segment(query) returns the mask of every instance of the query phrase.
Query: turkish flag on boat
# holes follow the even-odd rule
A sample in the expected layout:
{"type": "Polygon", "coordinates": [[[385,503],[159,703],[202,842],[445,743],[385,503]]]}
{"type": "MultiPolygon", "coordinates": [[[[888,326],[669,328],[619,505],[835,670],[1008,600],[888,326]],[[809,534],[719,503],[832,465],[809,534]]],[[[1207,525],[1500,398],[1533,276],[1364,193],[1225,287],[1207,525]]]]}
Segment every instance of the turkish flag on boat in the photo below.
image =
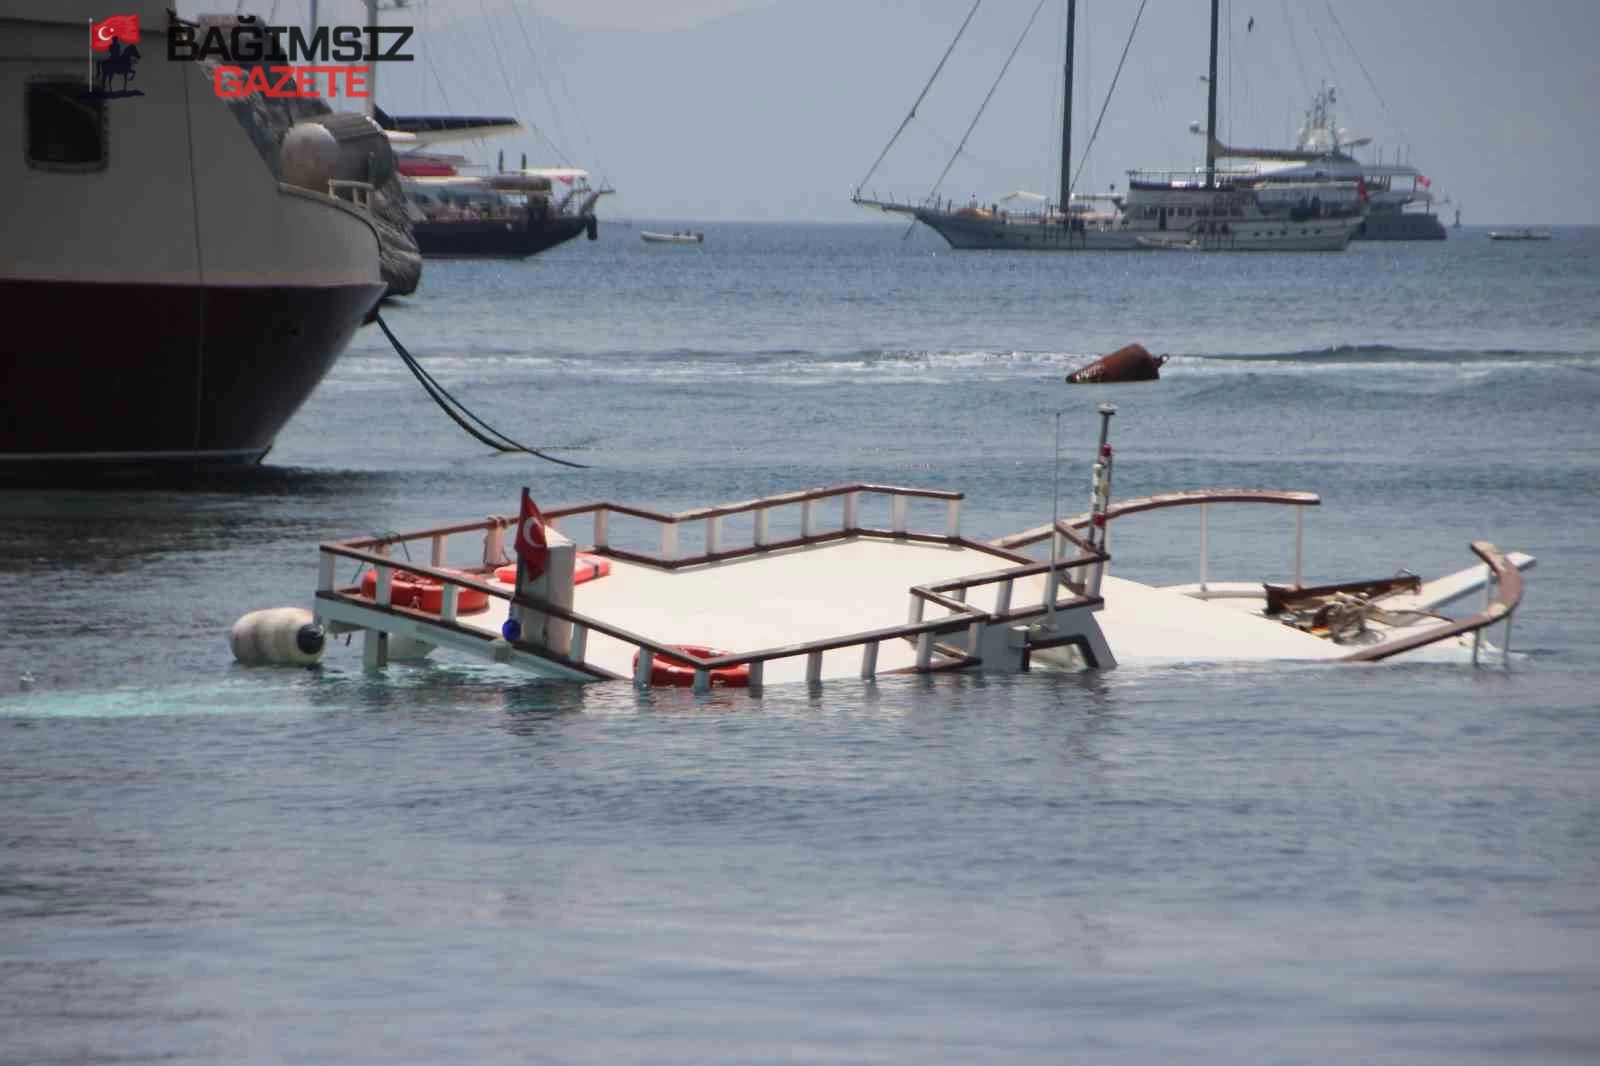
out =
{"type": "Polygon", "coordinates": [[[138,15],[113,15],[101,22],[92,24],[91,29],[91,48],[95,51],[108,51],[113,37],[125,44],[139,42],[140,38],[138,19],[138,15]]]}
{"type": "Polygon", "coordinates": [[[523,565],[525,579],[530,581],[540,576],[548,565],[549,552],[541,513],[532,499],[528,489],[524,487],[522,491],[520,519],[515,543],[516,552],[523,565]]]}
{"type": "Polygon", "coordinates": [[[1424,175],[1418,174],[1416,180],[1417,184],[1424,188],[1431,188],[1431,179],[1430,179],[1424,175]]]}
{"type": "Polygon", "coordinates": [[[1363,177],[1358,177],[1358,182],[1357,191],[1359,200],[1363,202],[1369,201],[1369,195],[1367,187],[1363,177]]]}

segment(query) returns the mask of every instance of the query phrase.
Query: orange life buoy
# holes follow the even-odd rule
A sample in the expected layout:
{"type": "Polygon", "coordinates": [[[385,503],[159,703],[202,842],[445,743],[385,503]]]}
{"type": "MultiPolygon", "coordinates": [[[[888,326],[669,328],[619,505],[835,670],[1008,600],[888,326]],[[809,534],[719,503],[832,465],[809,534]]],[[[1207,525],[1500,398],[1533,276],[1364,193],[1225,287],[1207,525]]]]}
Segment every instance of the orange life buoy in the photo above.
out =
{"type": "MultiPolygon", "coordinates": [[[[693,685],[697,667],[685,661],[664,658],[658,655],[653,660],[650,681],[652,686],[669,686],[688,687],[693,685]]],[[[746,688],[750,686],[750,669],[748,664],[710,669],[710,687],[723,687],[746,688]]],[[[669,645],[671,647],[702,659],[716,658],[729,654],[724,651],[693,645],[669,645]]],[[[637,652],[634,658],[635,668],[638,661],[637,652]]]]}
{"type": "MultiPolygon", "coordinates": [[[[574,566],[574,584],[581,584],[610,574],[612,568],[610,560],[603,556],[579,551],[576,555],[574,566]]],[[[496,579],[506,584],[514,585],[516,580],[517,564],[513,562],[497,569],[495,573],[496,579]]]]}
{"type": "MultiPolygon", "coordinates": [[[[443,583],[431,577],[398,570],[392,572],[391,601],[392,605],[437,614],[442,610],[444,591],[443,583]]],[[[458,590],[457,614],[471,614],[487,609],[489,597],[485,591],[463,587],[458,590]]],[[[368,570],[363,575],[361,585],[362,594],[370,598],[376,598],[377,576],[376,570],[368,570]]],[[[445,572],[476,580],[478,576],[453,569],[445,572]]]]}

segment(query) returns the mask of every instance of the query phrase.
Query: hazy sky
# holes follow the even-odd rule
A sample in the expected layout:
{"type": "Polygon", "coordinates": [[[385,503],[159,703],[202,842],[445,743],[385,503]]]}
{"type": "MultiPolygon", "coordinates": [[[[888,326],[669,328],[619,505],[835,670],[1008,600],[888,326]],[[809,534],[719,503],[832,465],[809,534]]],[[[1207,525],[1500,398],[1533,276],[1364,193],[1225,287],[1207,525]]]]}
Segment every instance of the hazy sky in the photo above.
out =
{"type": "MultiPolygon", "coordinates": [[[[418,63],[383,69],[382,104],[392,111],[516,114],[547,133],[464,144],[456,151],[489,161],[503,147],[509,160],[556,161],[550,143],[618,188],[602,214],[643,218],[860,221],[883,218],[849,204],[850,195],[901,121],[970,8],[970,0],[487,0],[436,1],[383,14],[384,21],[417,26],[418,63]]],[[[1600,2],[1567,0],[1224,0],[1219,121],[1230,144],[1288,145],[1313,94],[1324,82],[1338,87],[1340,125],[1376,141],[1360,155],[1406,153],[1470,223],[1600,223],[1600,201],[1591,190],[1600,103],[1600,2]]],[[[1146,0],[1147,7],[1077,189],[1103,191],[1131,168],[1184,168],[1202,160],[1204,143],[1187,126],[1205,117],[1206,0],[1146,0]]],[[[1047,0],[940,193],[988,201],[1017,188],[1053,193],[1056,183],[1065,0],[1047,0]]],[[[1032,13],[1038,0],[987,0],[913,122],[870,183],[880,194],[927,196],[1032,13]]],[[[1080,161],[1139,4],[1137,0],[1080,0],[1073,156],[1080,161]]],[[[360,5],[352,0],[322,0],[323,20],[359,21],[360,5]]],[[[305,20],[306,0],[281,0],[275,21],[305,20]]]]}

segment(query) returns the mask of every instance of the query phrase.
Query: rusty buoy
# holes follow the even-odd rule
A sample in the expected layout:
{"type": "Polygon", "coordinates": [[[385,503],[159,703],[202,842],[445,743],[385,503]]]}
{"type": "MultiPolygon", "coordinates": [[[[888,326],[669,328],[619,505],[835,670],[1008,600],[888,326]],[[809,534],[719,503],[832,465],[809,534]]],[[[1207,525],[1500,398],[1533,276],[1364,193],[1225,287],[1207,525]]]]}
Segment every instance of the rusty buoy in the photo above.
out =
{"type": "Polygon", "coordinates": [[[1070,384],[1092,384],[1146,381],[1159,380],[1159,368],[1167,361],[1167,356],[1152,356],[1142,345],[1132,344],[1119,349],[1067,375],[1065,381],[1070,384]]]}

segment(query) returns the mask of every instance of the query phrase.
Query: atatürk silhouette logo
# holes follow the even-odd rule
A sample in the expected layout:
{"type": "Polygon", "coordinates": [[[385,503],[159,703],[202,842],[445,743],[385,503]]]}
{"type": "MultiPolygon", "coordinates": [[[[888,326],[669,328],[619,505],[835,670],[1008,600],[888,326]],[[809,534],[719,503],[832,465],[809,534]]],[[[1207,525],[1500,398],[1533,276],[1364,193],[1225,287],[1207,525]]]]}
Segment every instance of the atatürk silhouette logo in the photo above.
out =
{"type": "Polygon", "coordinates": [[[93,60],[92,91],[84,95],[94,98],[118,98],[145,95],[141,90],[129,88],[129,82],[136,78],[135,63],[142,58],[137,46],[140,36],[137,15],[113,15],[100,22],[90,24],[91,51],[106,53],[105,57],[93,60]]]}

